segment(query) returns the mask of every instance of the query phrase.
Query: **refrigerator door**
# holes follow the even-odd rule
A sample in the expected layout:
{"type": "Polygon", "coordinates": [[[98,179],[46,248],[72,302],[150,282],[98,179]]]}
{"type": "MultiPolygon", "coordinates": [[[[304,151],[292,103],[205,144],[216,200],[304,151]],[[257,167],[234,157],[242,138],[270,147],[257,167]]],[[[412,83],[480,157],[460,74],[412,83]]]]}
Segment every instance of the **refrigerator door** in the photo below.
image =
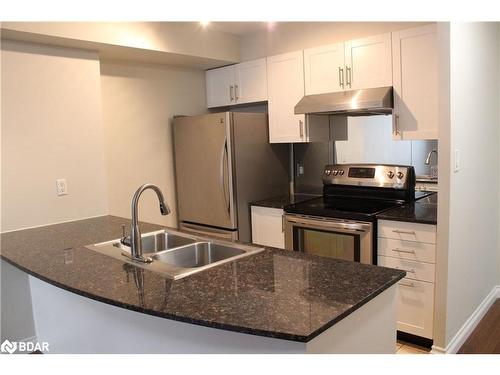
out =
{"type": "Polygon", "coordinates": [[[231,125],[231,114],[226,112],[199,116],[181,117],[174,119],[174,143],[177,189],[179,221],[212,226],[229,229],[237,229],[233,189],[231,125]]]}

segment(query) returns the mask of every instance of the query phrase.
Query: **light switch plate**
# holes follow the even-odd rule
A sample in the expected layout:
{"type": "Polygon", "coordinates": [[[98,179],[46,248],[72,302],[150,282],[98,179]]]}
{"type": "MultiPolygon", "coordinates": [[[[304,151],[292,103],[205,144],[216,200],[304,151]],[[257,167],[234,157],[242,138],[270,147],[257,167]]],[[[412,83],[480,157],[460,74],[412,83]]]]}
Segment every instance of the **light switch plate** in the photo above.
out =
{"type": "Polygon", "coordinates": [[[455,149],[454,152],[454,172],[459,172],[461,168],[460,151],[459,149],[455,149]]]}
{"type": "Polygon", "coordinates": [[[62,178],[60,179],[56,179],[56,192],[57,196],[63,196],[68,194],[67,189],[67,183],[66,179],[62,178]]]}

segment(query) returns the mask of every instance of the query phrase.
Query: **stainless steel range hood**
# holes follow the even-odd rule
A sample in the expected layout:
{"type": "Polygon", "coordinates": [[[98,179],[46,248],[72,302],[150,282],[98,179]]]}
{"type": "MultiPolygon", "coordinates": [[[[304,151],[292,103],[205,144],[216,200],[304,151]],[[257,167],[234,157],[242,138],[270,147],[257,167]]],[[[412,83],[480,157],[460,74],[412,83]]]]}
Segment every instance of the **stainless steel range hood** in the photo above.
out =
{"type": "Polygon", "coordinates": [[[294,108],[295,114],[313,114],[359,116],[364,116],[386,114],[391,114],[393,109],[393,88],[391,86],[376,88],[346,91],[341,92],[309,95],[303,97],[294,108]]]}

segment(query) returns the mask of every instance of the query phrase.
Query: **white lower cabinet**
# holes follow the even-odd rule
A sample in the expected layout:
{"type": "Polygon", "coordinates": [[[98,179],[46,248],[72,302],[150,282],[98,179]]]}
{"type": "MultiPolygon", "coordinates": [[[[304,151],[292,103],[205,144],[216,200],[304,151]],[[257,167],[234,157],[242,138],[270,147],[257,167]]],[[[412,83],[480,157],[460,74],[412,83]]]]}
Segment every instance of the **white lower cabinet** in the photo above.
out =
{"type": "Polygon", "coordinates": [[[256,206],[252,206],[251,209],[252,235],[252,242],[256,244],[284,249],[285,247],[283,224],[283,210],[278,208],[272,208],[256,206]]]}
{"type": "Polygon", "coordinates": [[[397,330],[429,339],[433,339],[434,317],[434,306],[435,280],[436,226],[434,225],[378,220],[378,265],[381,266],[399,269],[406,271],[406,277],[398,283],[398,315],[397,330]]]}

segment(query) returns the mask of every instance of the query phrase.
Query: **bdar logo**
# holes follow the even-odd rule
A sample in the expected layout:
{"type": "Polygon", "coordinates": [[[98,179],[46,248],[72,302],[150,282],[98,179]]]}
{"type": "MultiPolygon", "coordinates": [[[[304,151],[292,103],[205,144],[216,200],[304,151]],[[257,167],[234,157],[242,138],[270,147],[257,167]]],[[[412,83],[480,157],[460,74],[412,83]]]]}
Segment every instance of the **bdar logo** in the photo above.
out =
{"type": "Polygon", "coordinates": [[[0,348],[1,352],[13,354],[16,350],[17,348],[17,343],[15,342],[10,342],[9,340],[5,340],[1,345],[0,348]]]}

